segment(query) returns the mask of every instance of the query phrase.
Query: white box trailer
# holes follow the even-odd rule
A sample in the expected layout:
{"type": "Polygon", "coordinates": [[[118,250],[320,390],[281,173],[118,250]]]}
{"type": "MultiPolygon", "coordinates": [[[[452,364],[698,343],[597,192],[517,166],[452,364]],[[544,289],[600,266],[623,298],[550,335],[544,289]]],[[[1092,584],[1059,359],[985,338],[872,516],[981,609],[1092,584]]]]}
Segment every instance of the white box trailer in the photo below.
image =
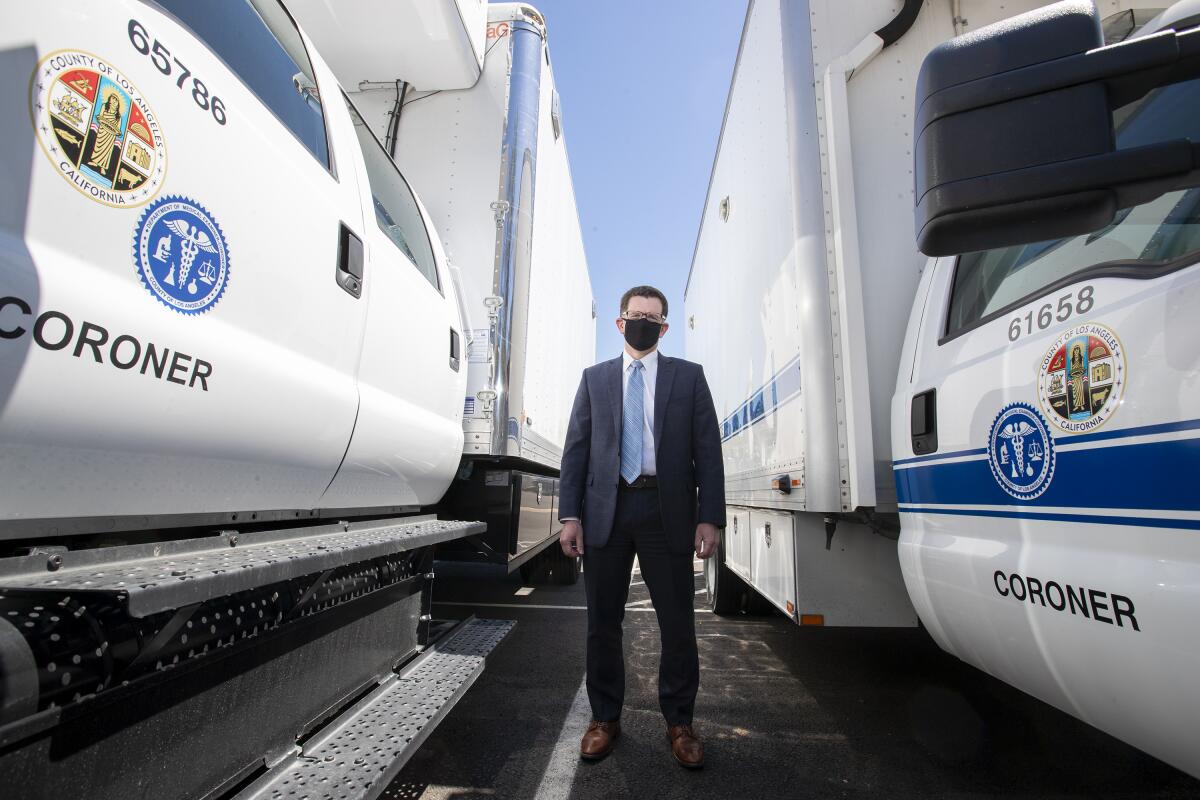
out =
{"type": "MultiPolygon", "coordinates": [[[[467,88],[411,81],[389,50],[382,50],[378,62],[350,52],[333,66],[350,95],[422,199],[439,232],[456,282],[466,333],[467,385],[463,405],[464,467],[442,506],[445,513],[490,522],[476,555],[517,568],[553,544],[560,528],[551,510],[557,493],[557,475],[573,394],[571,377],[595,361],[595,312],[544,19],[528,4],[487,5],[480,76],[467,88]],[[536,498],[532,506],[521,504],[522,495],[536,498]],[[496,490],[503,474],[507,489],[496,490]]],[[[303,19],[314,14],[315,38],[342,36],[335,19],[370,3],[327,4],[294,0],[289,4],[303,19]]],[[[575,566],[558,559],[558,574],[573,580],[575,566]]]]}
{"type": "Polygon", "coordinates": [[[756,2],[749,6],[686,292],[687,357],[704,364],[722,422],[729,515],[724,554],[727,566],[793,619],[836,625],[914,625],[916,621],[895,557],[896,505],[890,458],[890,405],[904,327],[923,261],[913,244],[910,212],[912,87],[921,58],[933,44],[954,34],[950,15],[929,12],[875,64],[846,81],[846,57],[869,33],[895,17],[893,3],[756,2]]]}
{"type": "Polygon", "coordinates": [[[708,572],[710,599],[718,610],[731,611],[759,592],[801,624],[923,625],[944,650],[1195,775],[1200,701],[1194,628],[1200,572],[1200,510],[1189,478],[1200,468],[1195,301],[1200,284],[1200,2],[1002,2],[907,3],[755,0],[749,8],[687,290],[687,355],[705,365],[722,420],[730,523],[708,572]]]}

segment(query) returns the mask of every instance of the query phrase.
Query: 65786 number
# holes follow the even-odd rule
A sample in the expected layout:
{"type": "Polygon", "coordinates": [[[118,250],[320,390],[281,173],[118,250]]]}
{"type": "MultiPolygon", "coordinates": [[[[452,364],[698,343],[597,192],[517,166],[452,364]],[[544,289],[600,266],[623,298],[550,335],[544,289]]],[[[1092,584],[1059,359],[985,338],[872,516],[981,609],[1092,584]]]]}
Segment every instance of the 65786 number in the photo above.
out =
{"type": "Polygon", "coordinates": [[[130,19],[128,25],[128,34],[132,45],[140,54],[149,56],[155,67],[165,76],[169,76],[178,69],[177,88],[186,91],[185,84],[191,78],[190,91],[191,97],[201,110],[210,111],[214,120],[221,125],[225,125],[227,121],[225,106],[219,97],[211,95],[206,85],[189,70],[178,58],[173,56],[162,42],[155,38],[151,44],[151,37],[143,25],[135,19],[130,19]]]}
{"type": "Polygon", "coordinates": [[[1086,285],[1076,293],[1068,292],[1058,297],[1056,305],[1049,302],[1042,305],[1036,312],[1032,309],[1022,316],[1013,317],[1008,328],[1008,337],[1010,341],[1017,341],[1021,336],[1030,334],[1035,330],[1044,330],[1055,322],[1066,322],[1071,316],[1089,313],[1094,306],[1094,286],[1086,285]]]}

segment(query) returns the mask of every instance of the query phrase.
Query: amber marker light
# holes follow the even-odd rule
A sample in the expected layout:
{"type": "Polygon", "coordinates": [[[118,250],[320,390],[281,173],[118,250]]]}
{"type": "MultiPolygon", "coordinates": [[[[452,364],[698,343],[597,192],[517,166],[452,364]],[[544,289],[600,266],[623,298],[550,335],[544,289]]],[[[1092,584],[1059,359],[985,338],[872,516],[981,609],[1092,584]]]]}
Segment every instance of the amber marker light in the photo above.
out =
{"type": "Polygon", "coordinates": [[[821,614],[800,614],[800,624],[803,626],[824,626],[824,616],[821,614]]]}

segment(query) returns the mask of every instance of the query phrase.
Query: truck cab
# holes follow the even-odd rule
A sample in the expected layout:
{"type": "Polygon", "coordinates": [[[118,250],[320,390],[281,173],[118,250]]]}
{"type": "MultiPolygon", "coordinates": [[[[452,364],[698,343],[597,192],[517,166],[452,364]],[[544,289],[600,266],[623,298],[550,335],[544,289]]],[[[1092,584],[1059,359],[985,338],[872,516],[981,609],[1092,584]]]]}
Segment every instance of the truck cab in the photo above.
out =
{"type": "Polygon", "coordinates": [[[10,120],[7,193],[2,221],[5,242],[0,280],[0,526],[6,537],[193,524],[310,516],[315,509],[414,508],[437,501],[457,469],[465,373],[453,355],[462,334],[455,294],[438,238],[415,195],[284,8],[276,2],[198,4],[168,1],[79,8],[62,4],[11,11],[5,35],[9,74],[29,74],[3,83],[10,106],[28,109],[10,120]]]}
{"type": "MultiPolygon", "coordinates": [[[[424,205],[288,9],[276,0],[122,2],[100,4],[69,2],[11,7],[0,35],[0,95],[13,112],[4,116],[0,219],[0,773],[21,776],[16,791],[27,797],[275,797],[309,781],[334,780],[348,797],[376,796],[468,687],[512,623],[470,619],[439,638],[430,615],[434,546],[485,531],[484,525],[417,514],[440,500],[460,466],[467,370],[459,295],[439,235],[424,205]],[[373,746],[371,761],[334,756],[373,746]]],[[[445,38],[424,1],[419,9],[393,4],[407,35],[424,43],[420,64],[435,78],[440,59],[462,80],[471,80],[469,46],[445,38]]],[[[436,11],[458,20],[455,0],[444,0],[436,11]]]]}
{"type": "MultiPolygon", "coordinates": [[[[1198,382],[1200,327],[1193,309],[1200,298],[1200,191],[1197,187],[1200,81],[1186,59],[1195,57],[1200,5],[1184,1],[1164,10],[1140,10],[1101,21],[1090,4],[1058,4],[1059,17],[1031,18],[978,35],[1010,55],[976,74],[945,79],[954,54],[947,47],[927,57],[918,98],[917,145],[918,227],[926,251],[940,254],[925,266],[903,352],[892,416],[894,466],[901,519],[899,557],[910,596],[924,625],[944,650],[1196,775],[1195,721],[1200,715],[1200,655],[1192,643],[1200,580],[1200,510],[1192,482],[1200,455],[1198,382]],[[939,108],[949,92],[987,92],[969,83],[1003,74],[1019,88],[1022,71],[1041,67],[1054,86],[1007,99],[986,122],[971,99],[955,113],[939,108]],[[950,201],[950,181],[960,193],[986,173],[993,186],[1010,181],[993,202],[969,201],[991,218],[953,219],[983,212],[929,208],[950,201]],[[979,124],[1007,132],[1007,143],[976,138],[978,151],[1016,156],[1003,170],[944,136],[956,124],[958,137],[979,124]],[[1126,60],[1100,77],[1080,79],[1068,60],[1092,52],[1126,60]],[[1140,58],[1157,47],[1164,82],[1138,92],[1140,58]],[[1052,180],[1049,170],[1070,168],[1072,159],[1091,159],[1087,174],[1066,183],[1052,180]],[[1124,158],[1137,159],[1127,178],[1113,177],[1111,163],[1124,158]],[[1101,210],[1080,210],[1092,193],[1112,193],[1101,210]],[[1042,130],[1067,125],[1061,142],[1042,130]],[[937,138],[937,152],[922,149],[937,138]]],[[[967,44],[959,58],[978,57],[967,44]]]]}

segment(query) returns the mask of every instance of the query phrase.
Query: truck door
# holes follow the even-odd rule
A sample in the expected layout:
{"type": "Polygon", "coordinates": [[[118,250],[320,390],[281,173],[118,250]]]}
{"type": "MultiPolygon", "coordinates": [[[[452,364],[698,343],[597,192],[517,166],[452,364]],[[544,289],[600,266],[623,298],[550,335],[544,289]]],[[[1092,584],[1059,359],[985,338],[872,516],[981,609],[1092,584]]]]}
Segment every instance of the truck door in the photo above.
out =
{"type": "Polygon", "coordinates": [[[296,27],[276,0],[164,1],[37,4],[11,9],[1,36],[12,69],[1,80],[11,119],[25,118],[2,157],[17,179],[5,222],[0,288],[0,505],[6,518],[193,514],[197,512],[313,508],[333,476],[350,437],[357,404],[355,380],[366,305],[337,281],[342,230],[362,234],[356,170],[344,164],[324,97],[338,97],[332,75],[310,56],[296,27]]]}
{"type": "Polygon", "coordinates": [[[362,153],[353,160],[360,174],[363,209],[368,209],[362,237],[368,256],[363,298],[368,304],[367,329],[358,373],[361,403],[352,440],[337,476],[321,501],[324,508],[429,505],[441,498],[457,468],[463,445],[462,413],[466,371],[457,301],[437,236],[432,234],[427,215],[394,163],[348,99],[338,97],[350,114],[362,153]]]}
{"type": "MultiPolygon", "coordinates": [[[[1200,581],[1200,496],[1194,484],[1200,462],[1200,266],[1200,189],[1173,192],[1120,213],[1110,226],[1089,235],[939,259],[929,282],[919,329],[909,330],[916,357],[902,368],[893,415],[893,447],[902,521],[901,561],[913,600],[924,622],[943,647],[976,665],[1153,753],[1177,753],[1200,711],[1197,650],[1179,643],[1193,640],[1200,581]]],[[[1116,112],[1118,148],[1182,138],[1200,142],[1200,80],[1163,88],[1116,112]]]]}

